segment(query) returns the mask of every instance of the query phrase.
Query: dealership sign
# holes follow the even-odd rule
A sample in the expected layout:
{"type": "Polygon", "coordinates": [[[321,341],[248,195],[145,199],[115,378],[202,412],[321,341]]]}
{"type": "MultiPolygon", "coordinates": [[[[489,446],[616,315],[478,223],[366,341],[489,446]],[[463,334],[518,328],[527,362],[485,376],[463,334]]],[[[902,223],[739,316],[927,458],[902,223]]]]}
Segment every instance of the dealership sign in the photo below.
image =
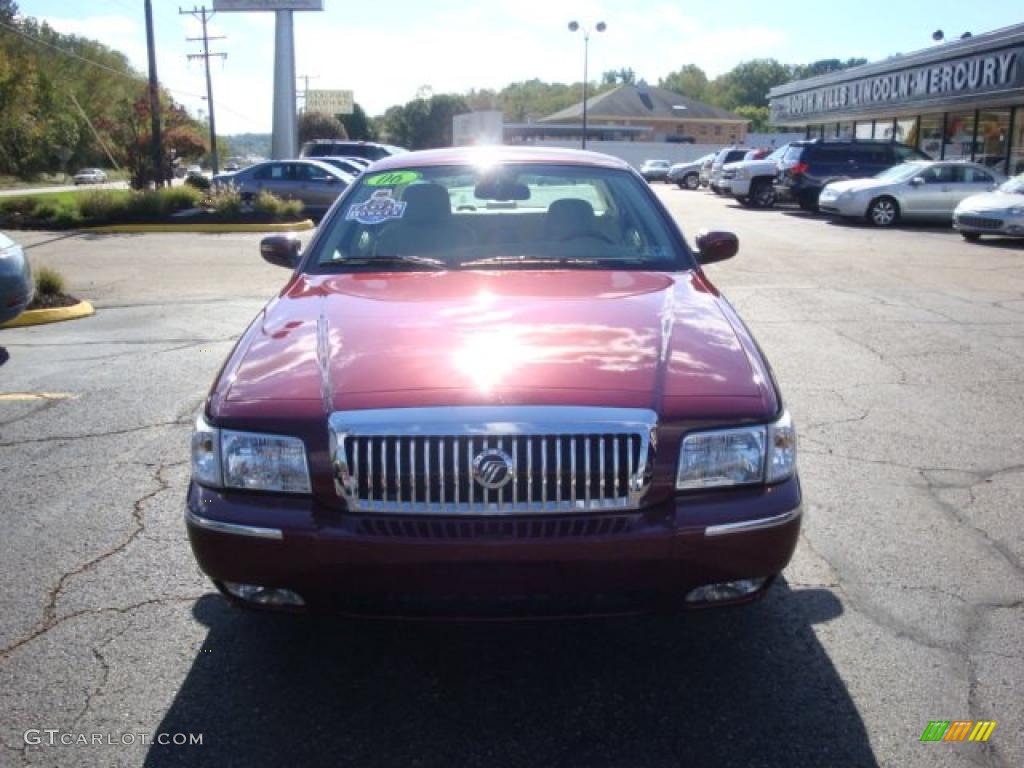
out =
{"type": "Polygon", "coordinates": [[[827,116],[832,113],[851,112],[886,106],[903,106],[1024,87],[1024,47],[949,60],[933,64],[909,68],[773,97],[771,103],[772,121],[791,121],[798,118],[827,116]]]}
{"type": "Polygon", "coordinates": [[[353,92],[349,90],[310,90],[305,92],[305,111],[329,115],[352,114],[354,106],[353,92]]]}

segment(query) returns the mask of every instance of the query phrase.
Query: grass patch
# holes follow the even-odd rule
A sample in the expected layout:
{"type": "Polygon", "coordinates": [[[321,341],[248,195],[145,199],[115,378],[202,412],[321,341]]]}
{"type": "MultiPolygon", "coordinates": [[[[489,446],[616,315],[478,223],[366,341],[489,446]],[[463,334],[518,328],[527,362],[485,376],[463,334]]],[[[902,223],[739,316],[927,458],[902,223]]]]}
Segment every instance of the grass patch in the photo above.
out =
{"type": "Polygon", "coordinates": [[[64,278],[60,273],[53,269],[48,267],[40,267],[35,273],[36,292],[43,296],[54,296],[63,294],[65,292],[66,282],[64,278]]]}
{"type": "Polygon", "coordinates": [[[279,218],[296,217],[302,212],[303,204],[300,200],[283,199],[266,190],[261,190],[253,201],[253,209],[258,215],[270,218],[279,218]]]}
{"type": "Polygon", "coordinates": [[[302,211],[301,201],[283,200],[267,192],[262,193],[250,204],[244,201],[236,188],[230,185],[204,192],[190,185],[180,185],[155,190],[135,191],[120,189],[94,189],[35,194],[0,198],[0,228],[21,229],[66,229],[78,227],[128,223],[163,223],[180,220],[171,218],[181,211],[205,208],[204,216],[221,223],[296,220],[302,211]]]}

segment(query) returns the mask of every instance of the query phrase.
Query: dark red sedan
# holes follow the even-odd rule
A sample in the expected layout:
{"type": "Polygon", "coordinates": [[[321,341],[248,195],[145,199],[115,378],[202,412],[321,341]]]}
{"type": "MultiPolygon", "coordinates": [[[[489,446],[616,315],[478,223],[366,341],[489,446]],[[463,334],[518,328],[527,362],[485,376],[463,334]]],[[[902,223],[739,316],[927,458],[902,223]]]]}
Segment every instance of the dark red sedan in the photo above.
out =
{"type": "Polygon", "coordinates": [[[744,324],[703,273],[701,265],[733,257],[738,246],[733,234],[698,235],[694,252],[647,184],[625,162],[593,153],[499,147],[406,153],[375,163],[333,206],[305,251],[290,237],[267,237],[260,246],[265,259],[294,270],[283,290],[256,316],[225,364],[195,425],[186,522],[197,561],[222,592],[242,604],[294,609],[327,609],[362,615],[475,617],[598,615],[736,603],[759,598],[789,561],[798,538],[801,510],[794,430],[769,367],[744,324]]]}

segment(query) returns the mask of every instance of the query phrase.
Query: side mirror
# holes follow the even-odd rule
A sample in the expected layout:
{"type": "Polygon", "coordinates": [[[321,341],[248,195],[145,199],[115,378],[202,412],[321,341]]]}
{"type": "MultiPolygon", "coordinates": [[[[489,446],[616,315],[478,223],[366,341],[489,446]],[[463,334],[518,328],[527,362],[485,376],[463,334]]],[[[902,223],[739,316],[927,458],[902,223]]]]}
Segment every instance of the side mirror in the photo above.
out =
{"type": "Polygon", "coordinates": [[[921,177],[915,177],[910,180],[910,185],[916,187],[920,186],[925,184],[925,180],[921,177]]]}
{"type": "Polygon", "coordinates": [[[738,237],[733,233],[722,231],[702,231],[696,236],[697,258],[699,264],[704,265],[723,261],[731,258],[737,254],[739,247],[738,237]]]}
{"type": "Polygon", "coordinates": [[[301,243],[298,238],[290,235],[284,236],[270,236],[262,239],[260,245],[260,251],[264,260],[273,265],[293,269],[297,266],[301,249],[301,243]]]}

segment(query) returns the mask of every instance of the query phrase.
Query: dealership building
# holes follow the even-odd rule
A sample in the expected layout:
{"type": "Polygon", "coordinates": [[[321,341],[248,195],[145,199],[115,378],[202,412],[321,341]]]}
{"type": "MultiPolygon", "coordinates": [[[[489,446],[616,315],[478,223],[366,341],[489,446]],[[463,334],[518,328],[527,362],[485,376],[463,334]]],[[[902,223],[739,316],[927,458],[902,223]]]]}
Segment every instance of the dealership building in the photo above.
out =
{"type": "Polygon", "coordinates": [[[772,124],[805,129],[806,137],[893,140],[922,150],[934,158],[974,160],[1013,176],[1024,172],[1024,23],[984,34],[935,45],[927,49],[773,88],[769,93],[772,124]]]}

